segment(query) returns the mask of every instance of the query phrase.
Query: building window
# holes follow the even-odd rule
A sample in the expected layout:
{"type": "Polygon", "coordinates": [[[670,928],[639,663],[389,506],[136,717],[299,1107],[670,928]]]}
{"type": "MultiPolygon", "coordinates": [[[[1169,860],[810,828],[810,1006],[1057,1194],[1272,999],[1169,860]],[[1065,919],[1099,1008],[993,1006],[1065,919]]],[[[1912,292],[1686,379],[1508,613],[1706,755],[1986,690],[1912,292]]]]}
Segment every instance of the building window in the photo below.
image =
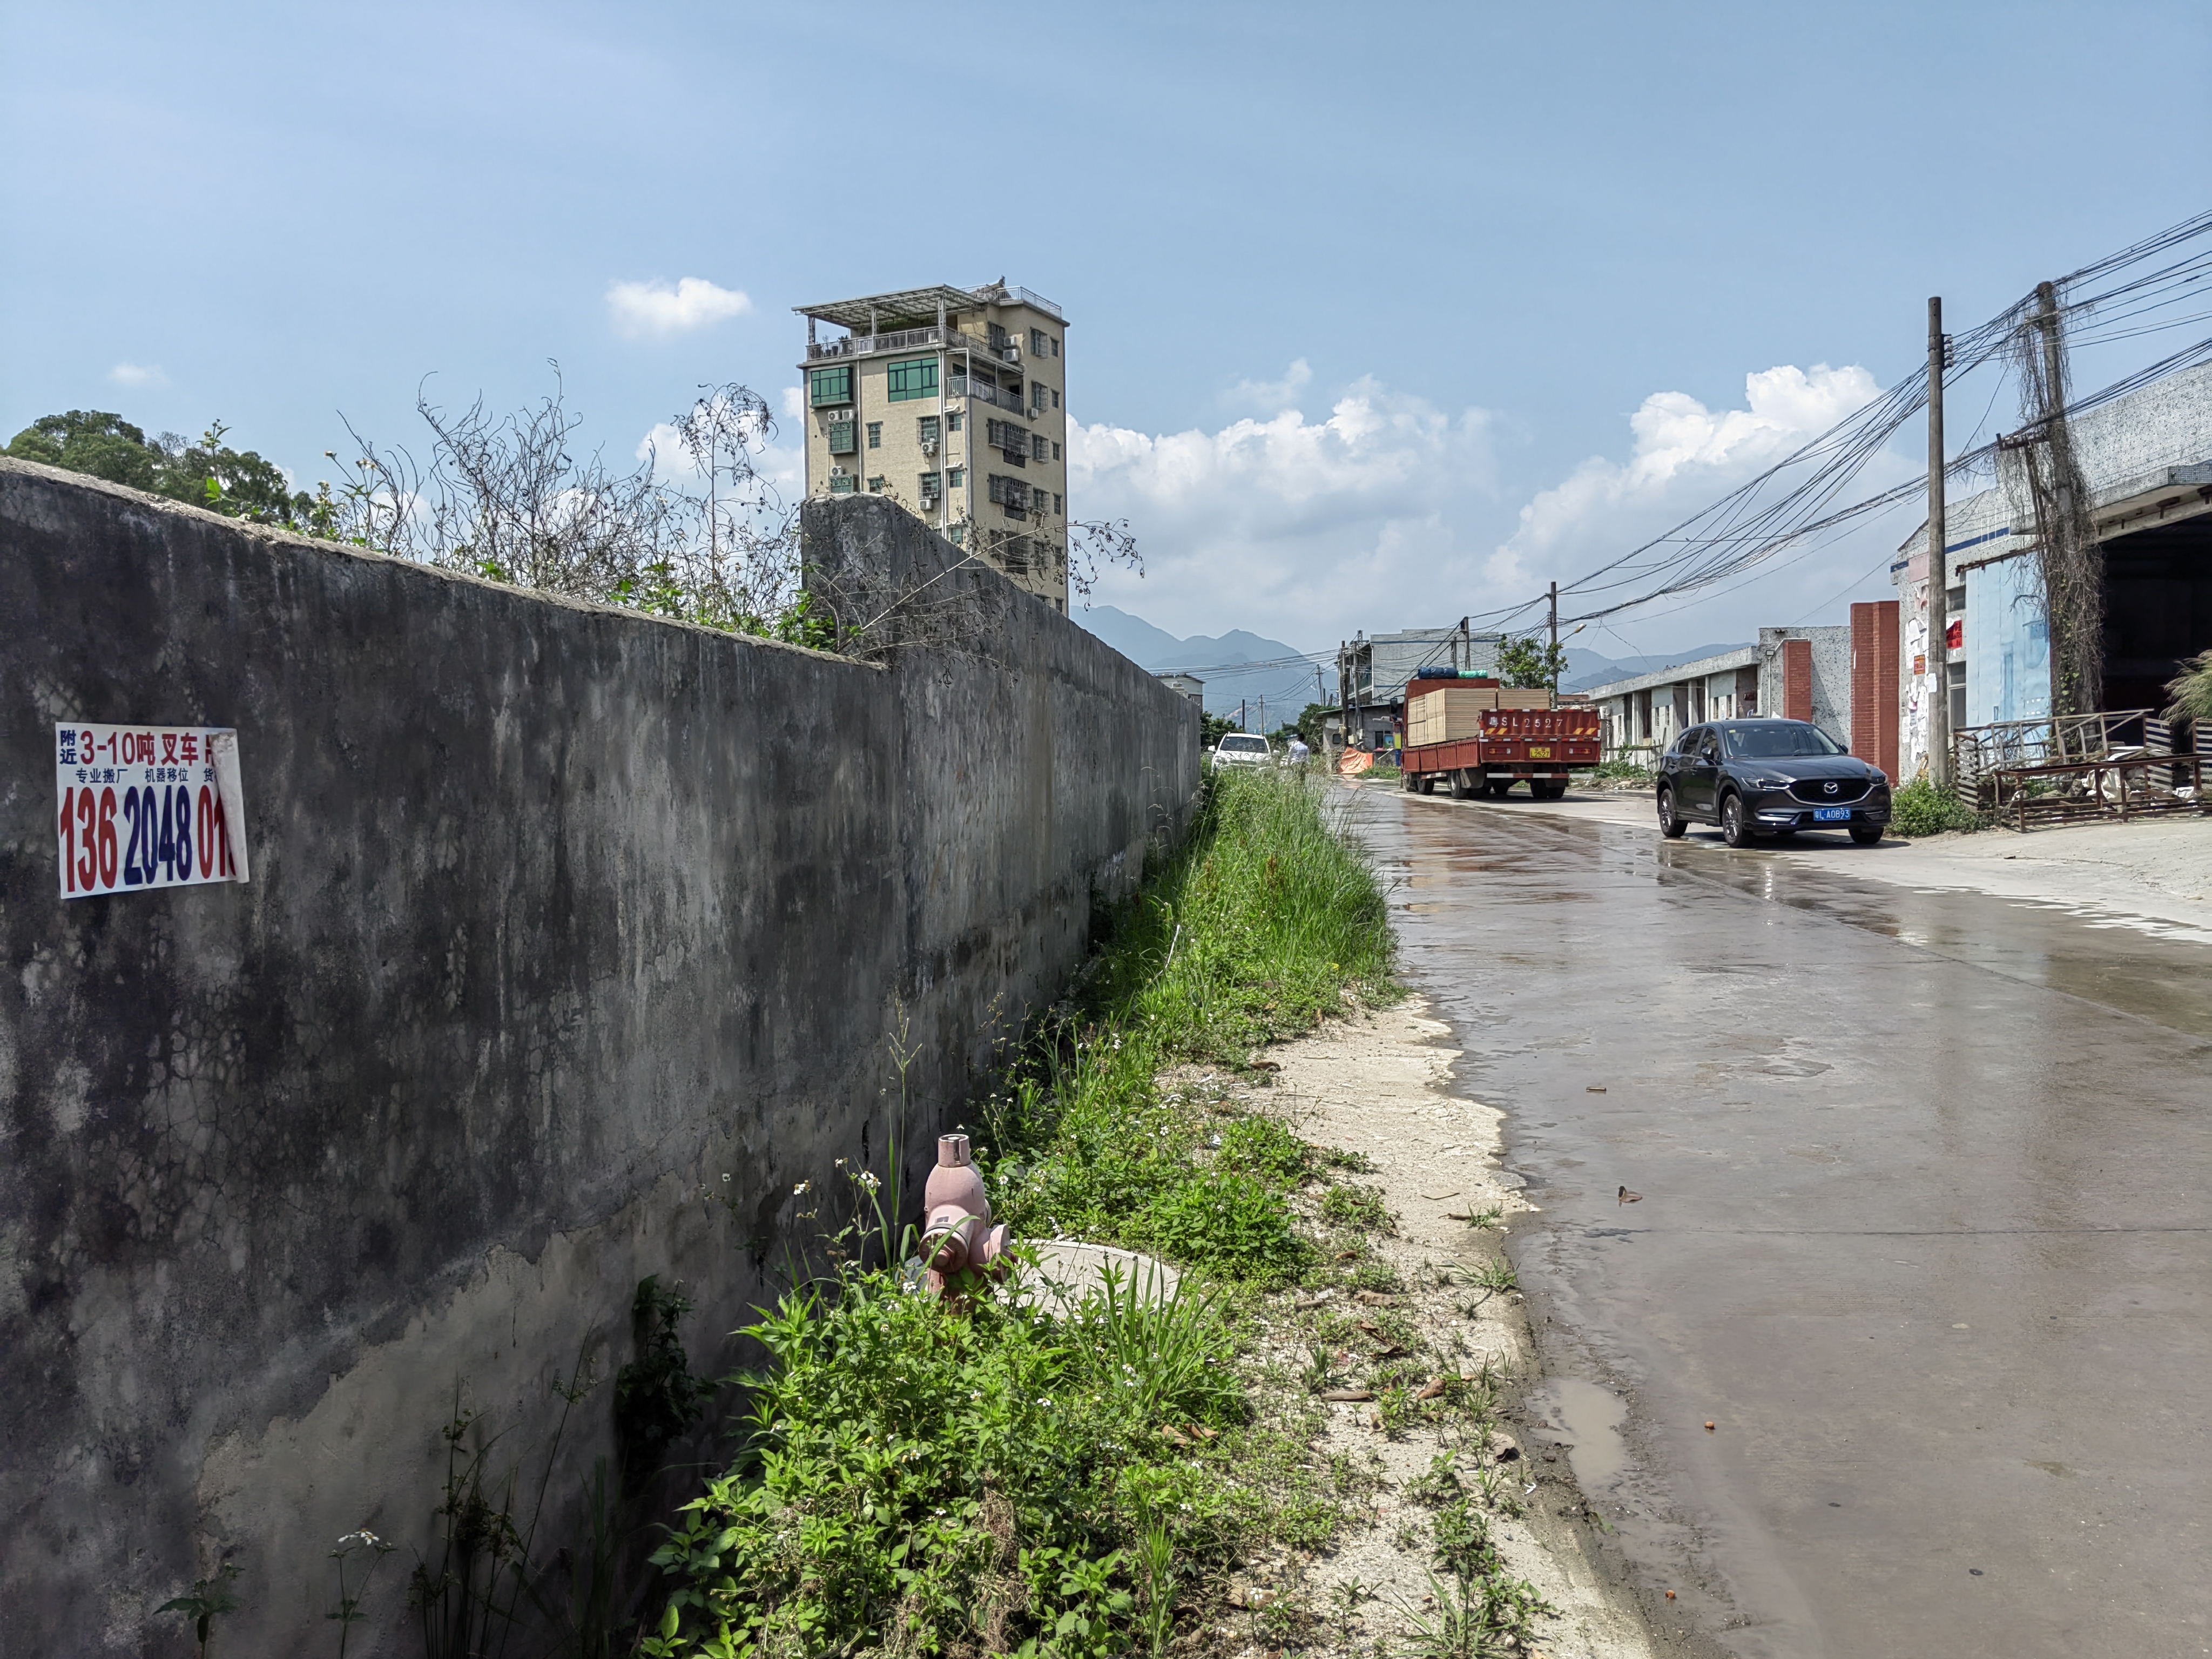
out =
{"type": "Polygon", "coordinates": [[[851,420],[831,421],[827,427],[827,452],[833,455],[851,454],[856,450],[856,426],[851,420]]]}
{"type": "Polygon", "coordinates": [[[1056,389],[1052,392],[1051,401],[1053,408],[1057,409],[1060,408],[1060,396],[1056,389]]]}
{"type": "Polygon", "coordinates": [[[925,446],[935,445],[939,440],[940,422],[938,416],[933,415],[918,418],[918,434],[921,441],[925,446]]]}
{"type": "Polygon", "coordinates": [[[1042,434],[1032,434],[1030,439],[1031,458],[1042,461],[1048,459],[1049,451],[1049,441],[1042,434]]]}
{"type": "Polygon", "coordinates": [[[964,488],[964,468],[956,466],[947,470],[946,477],[949,488],[956,489],[964,488]]]}
{"type": "Polygon", "coordinates": [[[881,448],[881,441],[882,423],[878,422],[871,422],[866,424],[867,438],[867,447],[872,450],[881,448]]]}
{"type": "Polygon", "coordinates": [[[885,481],[882,475],[868,477],[866,488],[870,493],[881,493],[885,481]]]}
{"type": "Polygon", "coordinates": [[[949,538],[953,545],[961,546],[964,544],[968,527],[963,524],[956,524],[950,527],[949,538]]]}
{"type": "Polygon", "coordinates": [[[1056,461],[1061,459],[1061,445],[1055,441],[1052,446],[1052,459],[1056,461]]]}
{"type": "Polygon", "coordinates": [[[1055,493],[1053,497],[1054,504],[1053,510],[1055,515],[1063,514],[1062,498],[1060,494],[1055,493]]]}
{"type": "Polygon", "coordinates": [[[1030,493],[1027,485],[1020,480],[992,474],[988,477],[988,494],[990,501],[1017,514],[1028,511],[1030,493]]]}
{"type": "Polygon", "coordinates": [[[1004,453],[1006,459],[1019,465],[1030,456],[1030,434],[1014,422],[987,419],[987,441],[989,447],[1004,453]]]}
{"type": "Polygon", "coordinates": [[[852,366],[845,365],[834,368],[814,370],[810,373],[810,405],[818,407],[852,403],[852,366]]]}
{"type": "Polygon", "coordinates": [[[892,362],[887,366],[887,396],[890,401],[902,401],[935,396],[938,390],[938,361],[933,356],[892,362]]]}
{"type": "Polygon", "coordinates": [[[960,433],[963,428],[963,416],[962,411],[953,410],[947,416],[948,430],[952,433],[960,433]]]}
{"type": "Polygon", "coordinates": [[[919,475],[918,483],[921,500],[927,506],[933,506],[940,500],[943,493],[943,479],[940,472],[930,471],[919,475]]]}
{"type": "Polygon", "coordinates": [[[1042,357],[1047,356],[1050,348],[1049,339],[1042,331],[1033,329],[1030,332],[1030,350],[1032,356],[1042,357]]]}
{"type": "Polygon", "coordinates": [[[829,482],[830,492],[833,495],[842,495],[853,493],[854,487],[854,480],[850,475],[837,474],[832,476],[829,482]]]}

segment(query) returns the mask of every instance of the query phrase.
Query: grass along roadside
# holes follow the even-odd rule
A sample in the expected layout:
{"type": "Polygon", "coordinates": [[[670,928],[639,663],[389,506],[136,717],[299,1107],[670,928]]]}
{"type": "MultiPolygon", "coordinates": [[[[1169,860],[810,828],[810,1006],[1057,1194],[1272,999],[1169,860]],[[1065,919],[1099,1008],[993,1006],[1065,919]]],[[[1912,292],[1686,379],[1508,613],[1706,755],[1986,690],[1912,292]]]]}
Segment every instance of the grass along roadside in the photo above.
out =
{"type": "MultiPolygon", "coordinates": [[[[1495,1406],[1494,1379],[1474,1368],[1445,1376],[1396,1329],[1400,1273],[1371,1248],[1389,1214],[1352,1179],[1363,1159],[1308,1145],[1254,1095],[1255,1048],[1357,1008],[1395,1000],[1387,914],[1372,869],[1323,811],[1324,791],[1288,777],[1241,775],[1212,780],[1192,836],[1126,906],[1071,999],[1044,1024],[988,1106],[978,1153],[1001,1214],[1022,1237],[1064,1236],[1138,1247],[1185,1269],[1182,1291],[1164,1304],[1112,1284],[1076,1308],[984,1290],[941,1302],[911,1292],[912,1272],[843,1262],[828,1278],[793,1289],[754,1329],[771,1362],[752,1382],[732,1463],[690,1506],[659,1557],[672,1593],[642,1651],[653,1655],[990,1654],[1083,1656],[1308,1644],[1320,1634],[1319,1614],[1297,1595],[1260,1589],[1273,1564],[1317,1552],[1365,1514],[1378,1481],[1372,1464],[1321,1451],[1338,1393],[1371,1396],[1378,1422],[1462,1420],[1477,1433],[1495,1406]]],[[[1539,1601],[1500,1569],[1479,1506],[1454,1500],[1457,1540],[1435,1563],[1496,1652],[1522,1645],[1539,1601]]]]}

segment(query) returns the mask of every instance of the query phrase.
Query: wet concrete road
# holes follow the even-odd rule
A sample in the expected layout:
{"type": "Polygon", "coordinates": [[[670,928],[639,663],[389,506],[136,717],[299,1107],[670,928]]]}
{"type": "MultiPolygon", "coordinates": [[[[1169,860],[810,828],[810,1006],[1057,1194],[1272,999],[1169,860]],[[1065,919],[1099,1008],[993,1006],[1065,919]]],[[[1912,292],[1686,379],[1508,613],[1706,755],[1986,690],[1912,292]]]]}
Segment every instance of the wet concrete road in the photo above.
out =
{"type": "Polygon", "coordinates": [[[1715,844],[1664,845],[1650,832],[1361,790],[1358,824],[1391,876],[1407,975],[1458,1031],[1462,1089],[1507,1111],[1507,1158],[1542,1212],[1517,1228],[1513,1249],[1553,1368],[1628,1401],[1626,1423],[1595,1389],[1557,1391],[1578,1474],[1643,1577],[1726,1650],[1747,1656],[2197,1655],[2212,1650],[2212,948],[1965,893],[1918,894],[1715,844]]]}

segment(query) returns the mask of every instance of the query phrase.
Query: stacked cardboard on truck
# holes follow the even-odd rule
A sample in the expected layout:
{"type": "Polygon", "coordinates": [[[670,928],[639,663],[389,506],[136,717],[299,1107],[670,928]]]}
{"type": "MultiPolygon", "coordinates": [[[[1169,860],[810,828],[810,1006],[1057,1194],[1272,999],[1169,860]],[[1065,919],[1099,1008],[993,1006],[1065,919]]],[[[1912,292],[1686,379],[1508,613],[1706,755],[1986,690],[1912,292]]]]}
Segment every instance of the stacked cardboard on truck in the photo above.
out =
{"type": "Polygon", "coordinates": [[[1407,742],[1418,745],[1468,739],[1479,735],[1481,714],[1495,708],[1499,693],[1495,687],[1449,686],[1416,695],[1407,707],[1407,742]]]}
{"type": "Polygon", "coordinates": [[[1446,686],[1415,695],[1407,704],[1407,744],[1416,745],[1467,740],[1480,735],[1482,714],[1497,709],[1548,709],[1551,706],[1550,693],[1545,689],[1521,690],[1488,685],[1446,686]]]}

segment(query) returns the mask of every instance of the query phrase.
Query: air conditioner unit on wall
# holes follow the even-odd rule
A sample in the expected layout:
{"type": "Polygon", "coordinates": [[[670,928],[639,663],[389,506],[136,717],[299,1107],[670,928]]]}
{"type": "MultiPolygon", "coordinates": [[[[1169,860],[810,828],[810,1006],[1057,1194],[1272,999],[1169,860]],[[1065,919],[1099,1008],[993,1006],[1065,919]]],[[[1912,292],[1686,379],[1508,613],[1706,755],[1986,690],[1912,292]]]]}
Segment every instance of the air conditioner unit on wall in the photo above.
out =
{"type": "Polygon", "coordinates": [[[938,453],[939,446],[938,441],[931,438],[921,441],[922,453],[928,456],[933,456],[938,453]]]}

